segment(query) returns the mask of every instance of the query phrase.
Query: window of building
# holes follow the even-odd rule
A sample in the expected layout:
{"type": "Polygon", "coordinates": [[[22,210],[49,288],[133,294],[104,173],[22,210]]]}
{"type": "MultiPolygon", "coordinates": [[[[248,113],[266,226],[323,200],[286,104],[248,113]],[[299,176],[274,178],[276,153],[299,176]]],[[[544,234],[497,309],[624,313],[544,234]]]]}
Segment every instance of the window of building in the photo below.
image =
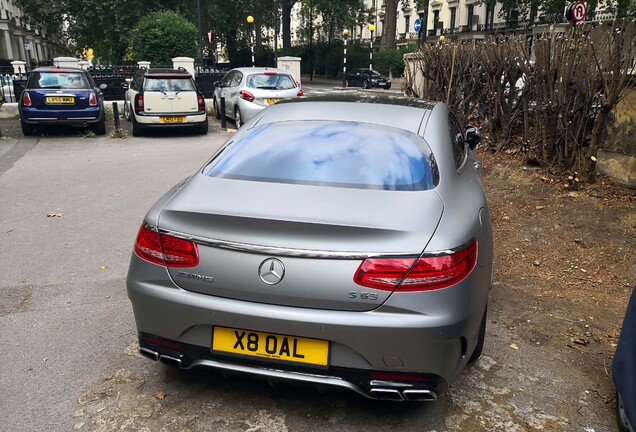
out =
{"type": "Polygon", "coordinates": [[[453,29],[456,27],[456,14],[457,8],[453,7],[451,8],[450,9],[450,28],[453,29]]]}
{"type": "Polygon", "coordinates": [[[474,5],[472,4],[471,4],[469,5],[468,6],[468,19],[467,23],[469,27],[472,27],[473,25],[474,5]]]}
{"type": "Polygon", "coordinates": [[[410,26],[410,15],[406,16],[404,16],[405,28],[405,32],[407,32],[411,31],[410,26]]]}

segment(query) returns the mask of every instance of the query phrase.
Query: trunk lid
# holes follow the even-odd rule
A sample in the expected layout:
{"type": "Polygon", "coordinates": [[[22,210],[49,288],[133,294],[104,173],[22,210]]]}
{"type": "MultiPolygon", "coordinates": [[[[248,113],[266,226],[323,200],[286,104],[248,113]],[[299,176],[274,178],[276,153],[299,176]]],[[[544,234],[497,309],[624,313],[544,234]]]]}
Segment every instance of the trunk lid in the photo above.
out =
{"type": "Polygon", "coordinates": [[[169,272],[177,285],[184,289],[201,293],[246,301],[314,308],[361,311],[371,310],[381,305],[391,293],[387,291],[368,289],[355,284],[353,277],[365,254],[419,254],[432,236],[444,209],[441,200],[435,191],[387,191],[258,182],[212,178],[199,175],[184,186],[161,211],[158,225],[162,229],[191,236],[198,245],[200,261],[196,268],[169,268],[169,272]]]}

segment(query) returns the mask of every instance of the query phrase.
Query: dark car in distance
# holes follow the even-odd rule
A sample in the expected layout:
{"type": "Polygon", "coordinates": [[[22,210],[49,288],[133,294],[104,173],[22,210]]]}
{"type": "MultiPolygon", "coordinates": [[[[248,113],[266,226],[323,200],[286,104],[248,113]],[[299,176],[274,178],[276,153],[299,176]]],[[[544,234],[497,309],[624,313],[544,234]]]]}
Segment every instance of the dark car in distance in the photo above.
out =
{"type": "Polygon", "coordinates": [[[376,71],[368,68],[359,68],[353,70],[345,75],[345,87],[361,87],[365,89],[377,87],[378,88],[390,89],[391,85],[390,79],[376,71]]]}
{"type": "Polygon", "coordinates": [[[26,86],[19,100],[19,112],[22,131],[25,136],[32,135],[38,126],[54,126],[65,125],[86,128],[92,128],[96,134],[102,135],[106,134],[105,121],[104,100],[102,90],[106,85],[98,87],[87,70],[75,68],[41,67],[33,70],[29,76],[26,86]]]}

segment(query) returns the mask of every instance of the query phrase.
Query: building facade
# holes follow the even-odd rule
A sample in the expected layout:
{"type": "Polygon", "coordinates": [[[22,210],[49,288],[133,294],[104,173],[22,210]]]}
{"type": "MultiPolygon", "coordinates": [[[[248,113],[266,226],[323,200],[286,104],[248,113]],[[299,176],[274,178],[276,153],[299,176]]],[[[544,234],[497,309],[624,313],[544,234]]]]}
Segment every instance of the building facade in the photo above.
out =
{"type": "Polygon", "coordinates": [[[11,61],[16,60],[27,61],[27,59],[33,59],[39,63],[43,61],[51,59],[58,56],[68,55],[68,51],[60,39],[52,35],[47,34],[46,30],[39,26],[33,26],[27,23],[20,8],[11,0],[0,0],[0,59],[11,61]]]}

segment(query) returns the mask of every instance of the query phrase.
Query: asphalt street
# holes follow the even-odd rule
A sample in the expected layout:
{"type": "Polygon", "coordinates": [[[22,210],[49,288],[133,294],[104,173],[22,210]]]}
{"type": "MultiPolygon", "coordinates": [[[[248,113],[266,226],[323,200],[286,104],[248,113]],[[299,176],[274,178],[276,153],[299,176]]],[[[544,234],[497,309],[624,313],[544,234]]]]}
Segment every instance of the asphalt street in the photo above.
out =
{"type": "MultiPolygon", "coordinates": [[[[393,403],[371,401],[355,394],[286,385],[269,386],[267,382],[241,377],[224,377],[212,370],[179,371],[138,356],[134,319],[124,283],[134,239],[146,210],[172,185],[195,172],[233,132],[222,130],[214,120],[209,134],[204,136],[184,132],[156,133],[146,137],[118,139],[107,136],[86,139],[71,130],[41,136],[0,139],[0,431],[319,431],[505,431],[550,430],[597,432],[611,430],[613,420],[597,414],[587,402],[592,384],[574,369],[562,364],[558,372],[540,358],[526,358],[510,348],[510,332],[502,321],[490,321],[484,357],[474,365],[468,367],[447,394],[434,403],[393,403]],[[577,394],[577,406],[566,401],[567,394],[577,394]]],[[[557,357],[550,363],[564,363],[557,357]]]]}

